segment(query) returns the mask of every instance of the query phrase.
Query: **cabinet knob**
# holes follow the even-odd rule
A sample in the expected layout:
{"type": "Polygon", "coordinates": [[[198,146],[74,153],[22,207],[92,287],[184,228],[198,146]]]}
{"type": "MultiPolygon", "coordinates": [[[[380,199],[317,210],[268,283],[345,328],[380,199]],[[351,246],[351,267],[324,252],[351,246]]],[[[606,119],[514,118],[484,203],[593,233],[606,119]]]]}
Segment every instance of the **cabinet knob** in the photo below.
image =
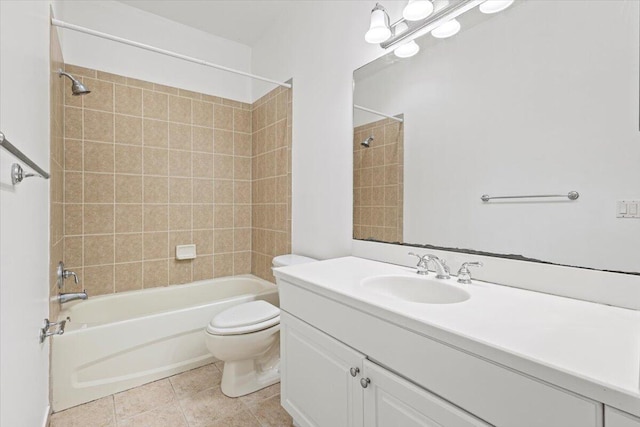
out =
{"type": "Polygon", "coordinates": [[[350,368],[350,373],[352,377],[356,377],[359,374],[360,370],[358,367],[354,367],[350,368]]]}
{"type": "Polygon", "coordinates": [[[367,388],[371,381],[369,378],[362,378],[360,379],[360,383],[362,387],[363,388],[367,388]]]}

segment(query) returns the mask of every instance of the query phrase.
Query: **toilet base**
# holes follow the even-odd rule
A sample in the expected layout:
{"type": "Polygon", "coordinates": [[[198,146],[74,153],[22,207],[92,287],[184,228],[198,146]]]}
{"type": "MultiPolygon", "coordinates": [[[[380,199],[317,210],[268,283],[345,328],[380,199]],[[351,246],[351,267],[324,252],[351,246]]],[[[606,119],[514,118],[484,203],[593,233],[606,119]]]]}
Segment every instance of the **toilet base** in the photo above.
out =
{"type": "Polygon", "coordinates": [[[224,394],[229,397],[237,397],[249,394],[279,382],[280,378],[279,366],[266,371],[259,371],[254,368],[254,360],[245,361],[225,362],[223,372],[221,384],[221,389],[224,394]]]}

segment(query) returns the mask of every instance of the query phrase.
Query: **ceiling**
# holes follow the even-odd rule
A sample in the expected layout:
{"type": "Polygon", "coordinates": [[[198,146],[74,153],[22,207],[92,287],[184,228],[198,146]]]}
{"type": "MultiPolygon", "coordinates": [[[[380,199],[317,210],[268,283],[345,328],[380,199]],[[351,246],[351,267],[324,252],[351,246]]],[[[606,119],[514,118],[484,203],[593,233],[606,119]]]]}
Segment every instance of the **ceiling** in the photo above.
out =
{"type": "Polygon", "coordinates": [[[137,0],[120,0],[120,2],[139,9],[186,25],[226,39],[231,40],[253,47],[275,20],[286,13],[286,9],[292,1],[266,1],[234,0],[228,1],[208,0],[169,0],[159,1],[137,0]]]}

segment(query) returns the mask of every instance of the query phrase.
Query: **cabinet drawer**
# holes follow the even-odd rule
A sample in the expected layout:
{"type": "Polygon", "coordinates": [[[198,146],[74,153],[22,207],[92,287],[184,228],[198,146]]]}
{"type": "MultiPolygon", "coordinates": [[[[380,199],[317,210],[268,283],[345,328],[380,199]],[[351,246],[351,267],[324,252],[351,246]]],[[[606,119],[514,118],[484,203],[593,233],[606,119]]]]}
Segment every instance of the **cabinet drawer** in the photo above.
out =
{"type": "Polygon", "coordinates": [[[627,413],[605,405],[605,427],[640,427],[640,418],[639,418],[627,413]]]}
{"type": "Polygon", "coordinates": [[[603,423],[603,405],[463,351],[413,332],[368,314],[283,281],[280,281],[281,308],[289,312],[339,340],[348,344],[377,362],[461,408],[496,426],[513,427],[601,427],[603,423]]]}

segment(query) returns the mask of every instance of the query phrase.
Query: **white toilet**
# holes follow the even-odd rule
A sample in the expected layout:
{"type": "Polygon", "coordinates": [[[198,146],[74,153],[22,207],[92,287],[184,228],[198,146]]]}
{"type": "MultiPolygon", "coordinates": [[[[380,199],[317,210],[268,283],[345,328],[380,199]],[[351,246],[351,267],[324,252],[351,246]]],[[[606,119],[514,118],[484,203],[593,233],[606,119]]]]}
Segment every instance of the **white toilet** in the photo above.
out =
{"type": "MultiPolygon", "coordinates": [[[[236,305],[217,314],[206,327],[206,346],[216,359],[224,361],[224,366],[221,387],[223,393],[230,397],[237,397],[251,393],[280,381],[279,366],[280,357],[279,346],[280,314],[279,308],[265,301],[257,300],[236,305]]],[[[316,261],[311,258],[291,254],[275,257],[272,262],[273,268],[316,261]]]]}

